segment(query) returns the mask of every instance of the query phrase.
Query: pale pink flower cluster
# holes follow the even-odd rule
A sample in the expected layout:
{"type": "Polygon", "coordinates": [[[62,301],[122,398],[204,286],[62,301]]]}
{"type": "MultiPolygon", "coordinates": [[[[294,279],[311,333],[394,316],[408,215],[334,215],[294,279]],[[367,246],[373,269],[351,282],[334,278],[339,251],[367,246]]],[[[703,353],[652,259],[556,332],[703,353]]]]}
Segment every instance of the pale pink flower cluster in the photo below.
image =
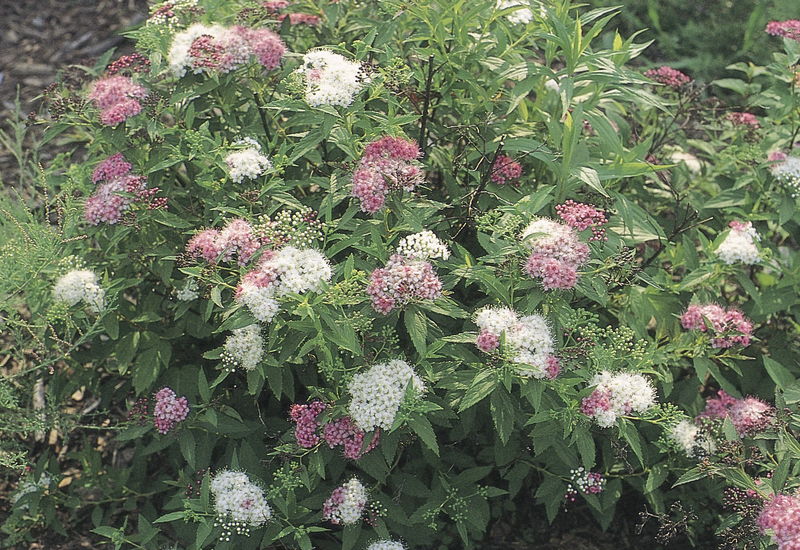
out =
{"type": "Polygon", "coordinates": [[[768,500],[758,517],[757,524],[762,533],[770,534],[773,542],[778,545],[778,550],[800,550],[800,495],[777,494],[768,500]]]}
{"type": "Polygon", "coordinates": [[[95,169],[92,175],[92,181],[99,184],[94,194],[87,199],[84,208],[85,219],[92,225],[97,225],[103,222],[111,224],[115,224],[121,221],[123,215],[135,201],[146,204],[148,209],[157,209],[165,206],[168,199],[153,197],[160,189],[147,187],[147,181],[145,177],[131,174],[132,165],[127,162],[122,154],[118,153],[101,162],[95,169]]]}
{"type": "Polygon", "coordinates": [[[521,235],[522,239],[531,249],[531,253],[524,266],[524,270],[533,278],[541,278],[543,287],[547,290],[575,288],[578,278],[578,268],[589,259],[589,246],[581,240],[576,230],[568,225],[545,218],[539,218],[528,225],[521,235]]]}
{"type": "Polygon", "coordinates": [[[602,371],[594,376],[590,383],[595,389],[590,395],[582,400],[581,407],[582,413],[593,418],[599,426],[606,428],[612,426],[620,416],[628,415],[632,412],[644,413],[656,403],[656,391],[652,384],[644,375],[633,372],[616,372],[602,371]]]}
{"type": "Polygon", "coordinates": [[[796,41],[800,41],[800,20],[786,20],[784,21],[773,21],[767,24],[765,31],[768,34],[791,39],[796,41]]]}
{"type": "Polygon", "coordinates": [[[391,191],[400,190],[411,191],[424,180],[424,173],[417,160],[420,155],[419,147],[415,142],[402,138],[386,136],[367,145],[352,178],[353,183],[352,196],[359,199],[362,211],[373,214],[383,208],[387,196],[391,191]]]}
{"type": "Polygon", "coordinates": [[[177,397],[176,393],[169,387],[165,387],[154,394],[154,403],[153,418],[155,427],[159,433],[165,434],[172,430],[176,425],[187,418],[189,411],[189,405],[186,397],[177,397]]]}
{"type": "Polygon", "coordinates": [[[518,179],[522,176],[523,169],[520,163],[516,161],[512,158],[506,155],[500,155],[495,160],[490,171],[491,177],[491,181],[499,185],[504,185],[510,183],[516,186],[520,185],[518,179]]]}
{"type": "Polygon", "coordinates": [[[187,69],[196,74],[203,72],[215,72],[224,73],[229,72],[246,63],[253,57],[267,70],[277,69],[286,50],[285,45],[278,35],[268,29],[255,29],[239,26],[227,28],[219,25],[207,26],[200,23],[196,23],[175,35],[168,55],[170,66],[174,74],[179,77],[184,75],[187,69]]]}
{"type": "Polygon", "coordinates": [[[554,354],[555,342],[551,329],[545,318],[537,314],[520,317],[515,311],[505,307],[486,307],[477,312],[475,321],[480,329],[475,345],[483,352],[489,353],[499,348],[502,337],[513,362],[520,364],[517,370],[520,375],[551,379],[556,378],[560,371],[560,362],[554,354]]]}
{"type": "Polygon", "coordinates": [[[141,112],[142,106],[139,100],[146,98],[148,94],[146,89],[133,81],[130,77],[119,75],[112,75],[99,79],[92,84],[89,93],[89,98],[101,112],[100,120],[103,125],[114,126],[141,112]]]}
{"type": "Polygon", "coordinates": [[[246,526],[258,527],[266,523],[272,517],[272,509],[268,504],[263,490],[257,485],[243,472],[223,470],[214,475],[210,483],[210,489],[214,499],[214,508],[220,520],[246,526]]]}
{"type": "Polygon", "coordinates": [[[221,230],[215,229],[206,229],[193,236],[188,242],[186,248],[186,253],[189,257],[202,259],[213,264],[231,261],[235,259],[239,265],[245,265],[260,248],[262,244],[255,234],[251,225],[245,220],[238,218],[228,222],[221,230]]]}
{"type": "Polygon", "coordinates": [[[760,128],[760,124],[758,118],[751,113],[743,112],[731,112],[727,114],[727,119],[735,125],[746,127],[753,130],[760,128]]]}
{"type": "Polygon", "coordinates": [[[733,424],[739,436],[744,437],[751,436],[764,431],[772,425],[775,419],[775,408],[756,397],[749,397],[738,399],[731,396],[721,389],[716,397],[707,399],[705,410],[697,418],[702,419],[722,419],[729,418],[733,424]]]}
{"type": "Polygon", "coordinates": [[[323,519],[327,520],[336,525],[342,524],[349,525],[357,523],[361,518],[367,503],[367,491],[358,479],[354,478],[348,482],[334,490],[331,495],[325,502],[323,506],[323,519]]]}
{"type": "Polygon", "coordinates": [[[726,309],[716,304],[706,304],[704,305],[690,305],[681,317],[681,325],[688,330],[698,330],[702,332],[710,332],[712,347],[725,349],[737,345],[746,346],[750,344],[753,327],[752,322],[738,309],[730,308],[726,309]]]}
{"type": "Polygon", "coordinates": [[[787,187],[793,197],[797,197],[800,192],[800,157],[793,155],[788,155],[780,151],[775,151],[769,154],[768,159],[772,164],[770,168],[771,174],[780,182],[787,187]]]}
{"type": "Polygon", "coordinates": [[[390,258],[385,267],[376,269],[372,272],[366,292],[371,298],[373,307],[378,313],[386,314],[415,300],[433,300],[442,295],[442,284],[433,268],[432,264],[423,260],[410,259],[398,254],[393,254],[390,258]]]}

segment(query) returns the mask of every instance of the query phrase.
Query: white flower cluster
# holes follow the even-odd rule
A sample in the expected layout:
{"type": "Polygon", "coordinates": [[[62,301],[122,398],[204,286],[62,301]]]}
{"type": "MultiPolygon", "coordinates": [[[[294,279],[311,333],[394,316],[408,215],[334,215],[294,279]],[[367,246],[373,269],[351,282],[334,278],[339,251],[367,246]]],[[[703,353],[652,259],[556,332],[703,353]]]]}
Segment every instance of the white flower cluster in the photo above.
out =
{"type": "MultiPolygon", "coordinates": [[[[225,34],[226,30],[223,26],[219,25],[210,26],[199,23],[195,23],[186,29],[178,33],[173,37],[173,41],[168,54],[168,61],[171,70],[176,77],[181,77],[186,74],[187,68],[190,64],[190,50],[192,45],[196,39],[204,35],[208,35],[214,38],[220,38],[225,34]]],[[[203,70],[197,68],[194,72],[198,74],[203,70]]]]}
{"type": "Polygon", "coordinates": [[[397,541],[389,540],[382,540],[371,543],[366,550],[405,550],[405,546],[401,543],[397,541]]]}
{"type": "Polygon", "coordinates": [[[524,365],[517,368],[518,373],[523,376],[531,376],[539,379],[548,377],[548,359],[552,358],[555,351],[555,340],[550,327],[543,316],[536,314],[521,317],[512,309],[505,307],[485,307],[477,312],[475,320],[482,333],[487,333],[499,339],[504,333],[506,348],[512,352],[512,362],[524,365]]]}
{"type": "Polygon", "coordinates": [[[214,498],[214,504],[217,515],[221,518],[252,526],[260,526],[267,522],[272,515],[272,511],[266,500],[263,490],[252,482],[245,473],[228,470],[222,470],[213,477],[210,484],[210,488],[214,498]]]}
{"type": "Polygon", "coordinates": [[[669,436],[686,455],[690,458],[694,458],[698,454],[711,453],[716,450],[716,446],[713,440],[701,431],[701,429],[693,422],[687,419],[683,419],[672,427],[669,432],[669,436]]]}
{"type": "Polygon", "coordinates": [[[788,188],[794,198],[800,194],[800,157],[796,156],[788,156],[784,159],[774,165],[769,169],[774,177],[788,188]]]}
{"type": "Polygon", "coordinates": [[[70,271],[59,278],[54,285],[53,292],[54,299],[72,306],[81,301],[85,302],[89,311],[96,313],[102,310],[105,304],[105,291],[99,284],[98,278],[96,274],[89,270],[76,269],[70,271]]]}
{"type": "Polygon", "coordinates": [[[175,293],[178,300],[183,301],[193,301],[199,297],[199,286],[196,279],[191,277],[186,279],[183,288],[177,289],[175,293]]]}
{"type": "Polygon", "coordinates": [[[361,64],[350,60],[340,55],[324,49],[318,49],[307,52],[304,56],[302,65],[296,72],[304,77],[306,87],[305,98],[308,104],[312,106],[329,105],[338,105],[346,107],[351,104],[355,96],[369,79],[363,72],[361,64]]]}
{"type": "Polygon", "coordinates": [[[656,392],[651,382],[642,374],[630,372],[615,372],[604,371],[594,376],[589,385],[597,386],[595,391],[605,393],[608,397],[607,407],[599,407],[593,416],[600,427],[611,427],[616,421],[618,416],[628,415],[632,412],[643,413],[656,403],[656,392]]]}
{"type": "Polygon", "coordinates": [[[239,144],[250,144],[246,148],[233,151],[226,156],[225,161],[228,167],[230,179],[236,183],[240,183],[246,179],[255,179],[261,176],[272,168],[272,164],[268,158],[260,152],[260,145],[252,139],[247,139],[239,144]]]}
{"type": "Polygon", "coordinates": [[[717,256],[726,264],[731,264],[739,262],[749,265],[757,263],[760,256],[758,248],[755,243],[759,238],[757,233],[751,222],[732,222],[731,227],[728,234],[718,247],[716,251],[717,256]]]}
{"type": "Polygon", "coordinates": [[[406,236],[401,239],[395,252],[409,259],[428,260],[440,258],[446,261],[450,256],[450,252],[448,248],[432,231],[424,230],[424,231],[406,236]]]}
{"type": "Polygon", "coordinates": [[[264,354],[264,345],[260,325],[253,324],[246,327],[233,330],[231,335],[227,336],[224,346],[223,360],[239,366],[244,369],[249,371],[254,369],[263,358],[264,354]]]}
{"type": "Polygon", "coordinates": [[[368,432],[378,428],[389,430],[393,424],[395,417],[403,402],[407,387],[410,383],[416,391],[421,393],[424,389],[424,383],[409,364],[401,360],[392,360],[387,363],[377,364],[373,366],[366,371],[355,375],[348,386],[348,390],[352,397],[349,407],[348,412],[360,429],[368,432]]]}
{"type": "Polygon", "coordinates": [[[367,503],[367,492],[364,486],[357,478],[353,478],[345,484],[332,496],[328,516],[334,523],[348,525],[357,523],[361,518],[365,507],[367,503]]]}
{"type": "Polygon", "coordinates": [[[257,276],[250,281],[246,276],[241,285],[236,299],[245,305],[259,321],[270,322],[281,308],[276,298],[292,293],[300,294],[309,291],[319,292],[332,276],[332,268],[330,262],[320,251],[313,249],[300,249],[290,246],[284,246],[271,257],[259,263],[258,271],[269,273],[274,277],[274,281],[267,285],[257,284],[257,276]]]}
{"type": "MultiPolygon", "coordinates": [[[[522,7],[506,15],[506,17],[511,24],[525,24],[530,23],[533,19],[533,13],[529,7],[522,7]]],[[[513,8],[519,6],[529,6],[528,1],[516,0],[497,0],[496,9],[501,10],[509,8],[513,8]]]]}

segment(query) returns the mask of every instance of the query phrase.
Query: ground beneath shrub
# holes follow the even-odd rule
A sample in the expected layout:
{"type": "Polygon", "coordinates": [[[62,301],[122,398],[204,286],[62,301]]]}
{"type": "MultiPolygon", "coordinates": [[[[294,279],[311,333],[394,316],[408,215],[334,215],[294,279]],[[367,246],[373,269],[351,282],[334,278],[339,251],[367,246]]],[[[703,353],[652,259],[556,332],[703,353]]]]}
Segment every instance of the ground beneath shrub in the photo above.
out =
{"type": "MultiPolygon", "coordinates": [[[[71,64],[92,65],[98,56],[113,46],[122,51],[129,51],[131,45],[117,32],[143,20],[147,11],[147,0],[24,0],[20,2],[0,2],[0,106],[0,128],[9,131],[18,112],[24,118],[27,113],[38,108],[40,95],[45,87],[55,81],[59,70],[71,64]]],[[[605,533],[588,521],[576,521],[567,514],[562,515],[554,526],[531,524],[522,529],[502,522],[494,526],[487,549],[534,550],[616,550],[638,549],[647,544],[654,549],[658,547],[649,537],[632,535],[638,512],[632,511],[622,522],[605,533]]],[[[61,542],[45,537],[40,541],[27,546],[27,550],[76,550],[97,547],[99,541],[88,535],[89,525],[83,537],[79,533],[68,542],[61,542]]],[[[0,174],[4,183],[13,185],[18,179],[19,171],[17,161],[11,152],[0,146],[0,174]]],[[[40,149],[39,158],[45,164],[64,148],[52,141],[40,149]]],[[[25,147],[33,147],[41,129],[32,127],[25,142],[25,147]]],[[[0,495],[4,485],[0,479],[0,495]]]]}

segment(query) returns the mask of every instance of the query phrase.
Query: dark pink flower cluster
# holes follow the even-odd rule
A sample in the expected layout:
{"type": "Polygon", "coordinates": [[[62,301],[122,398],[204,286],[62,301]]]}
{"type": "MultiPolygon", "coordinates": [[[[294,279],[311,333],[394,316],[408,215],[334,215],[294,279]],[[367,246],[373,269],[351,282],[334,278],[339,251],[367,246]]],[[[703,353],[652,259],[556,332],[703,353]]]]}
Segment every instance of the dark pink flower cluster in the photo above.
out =
{"type": "Polygon", "coordinates": [[[796,41],[800,41],[800,20],[786,20],[784,21],[773,21],[767,24],[765,31],[767,33],[774,36],[778,36],[788,38],[796,41]]]}
{"type": "Polygon", "coordinates": [[[743,112],[731,112],[727,114],[727,119],[734,124],[740,126],[744,126],[753,130],[760,128],[760,124],[758,118],[751,113],[743,112]]]}
{"type": "Polygon", "coordinates": [[[319,400],[316,400],[308,404],[293,404],[290,410],[290,418],[296,423],[295,432],[295,437],[298,445],[303,448],[313,448],[319,443],[320,439],[316,432],[320,424],[316,418],[328,407],[325,403],[319,400]]]}
{"type": "Polygon", "coordinates": [[[112,76],[124,71],[127,71],[131,73],[143,73],[149,71],[151,63],[149,59],[138,53],[135,53],[123,56],[110,64],[106,71],[107,75],[112,76]]]}
{"type": "Polygon", "coordinates": [[[681,317],[681,325],[688,330],[698,330],[705,333],[710,329],[712,333],[711,338],[712,348],[729,348],[737,345],[746,346],[750,344],[753,327],[752,322],[744,316],[742,312],[733,308],[726,309],[716,304],[708,304],[704,305],[690,305],[681,317]]]}
{"type": "Polygon", "coordinates": [[[103,222],[111,224],[115,224],[121,221],[123,215],[135,201],[146,205],[148,209],[155,209],[165,207],[168,200],[164,197],[158,198],[154,197],[160,188],[148,188],[146,177],[130,174],[132,167],[122,154],[118,153],[101,162],[95,169],[92,175],[92,181],[99,184],[94,194],[87,199],[84,208],[85,219],[92,225],[97,225],[103,222]]]}
{"type": "Polygon", "coordinates": [[[323,431],[323,438],[330,448],[342,445],[344,456],[352,460],[357,460],[367,453],[374,449],[378,445],[380,438],[380,429],[376,430],[371,440],[367,446],[362,452],[366,432],[360,429],[350,417],[348,416],[332,421],[326,424],[323,431]]]}
{"type": "Polygon", "coordinates": [[[524,266],[524,270],[532,277],[541,279],[543,287],[548,290],[559,289],[570,289],[576,287],[578,276],[578,268],[588,260],[590,251],[588,246],[581,241],[576,231],[567,225],[549,221],[548,227],[541,227],[549,232],[533,240],[531,253],[524,266]]]}
{"type": "Polygon", "coordinates": [[[570,199],[564,203],[556,206],[555,209],[560,218],[568,225],[580,231],[591,228],[592,236],[588,239],[591,241],[603,241],[608,240],[603,226],[608,222],[605,213],[590,204],[580,203],[574,201],[570,199]]]}
{"type": "Polygon", "coordinates": [[[553,355],[547,356],[545,368],[546,378],[550,380],[557,378],[561,371],[561,364],[559,358],[553,355]]]}
{"type": "Polygon", "coordinates": [[[249,223],[242,219],[235,219],[228,222],[222,230],[208,229],[199,232],[188,241],[186,248],[187,255],[193,258],[201,258],[210,263],[215,264],[221,261],[230,261],[236,258],[239,265],[245,265],[259,249],[262,244],[249,223]]]}
{"type": "Polygon", "coordinates": [[[772,406],[755,397],[748,397],[741,399],[736,399],[720,389],[716,397],[707,399],[705,410],[697,418],[702,419],[730,419],[740,437],[750,436],[762,432],[771,426],[775,418],[775,411],[772,406]]]}
{"type": "Polygon", "coordinates": [[[112,75],[100,79],[92,83],[88,97],[101,110],[100,119],[103,125],[113,126],[141,112],[142,106],[139,100],[144,99],[148,94],[145,88],[137,84],[130,77],[119,75],[112,75]]]}
{"type": "Polygon", "coordinates": [[[248,62],[251,56],[256,57],[261,65],[268,70],[272,70],[278,67],[286,51],[286,46],[278,35],[269,29],[256,29],[240,26],[235,26],[224,30],[219,36],[204,34],[194,39],[188,50],[188,65],[197,72],[204,70],[223,72],[229,72],[248,62]]]}
{"type": "Polygon", "coordinates": [[[778,494],[768,500],[758,517],[757,524],[762,533],[769,533],[774,541],[778,546],[778,550],[800,550],[800,495],[792,495],[778,494]]]}
{"type": "Polygon", "coordinates": [[[691,78],[682,72],[667,66],[663,66],[656,69],[652,69],[645,72],[645,76],[658,83],[677,89],[691,82],[691,78]]]}
{"type": "Polygon", "coordinates": [[[371,297],[373,308],[380,313],[387,314],[395,308],[401,307],[413,300],[433,300],[439,297],[442,291],[442,284],[430,263],[426,261],[415,260],[396,254],[391,256],[385,267],[376,269],[372,272],[366,292],[371,297]]]}
{"type": "Polygon", "coordinates": [[[598,413],[612,410],[612,404],[611,399],[613,394],[610,388],[597,388],[588,396],[583,399],[581,403],[580,411],[584,414],[590,417],[595,417],[598,413]]]}
{"type": "Polygon", "coordinates": [[[153,421],[158,433],[165,434],[172,430],[179,423],[187,418],[189,411],[189,405],[186,397],[177,397],[176,393],[169,387],[165,387],[154,394],[154,400],[153,421]]]}
{"type": "Polygon", "coordinates": [[[486,353],[493,351],[499,347],[500,339],[498,335],[488,330],[484,329],[478,335],[476,342],[478,349],[486,353]]]}
{"type": "Polygon", "coordinates": [[[388,193],[394,190],[401,190],[411,191],[424,180],[424,173],[417,161],[420,155],[418,145],[414,142],[406,139],[387,136],[370,143],[366,148],[352,177],[353,182],[352,195],[360,200],[361,210],[368,213],[375,213],[383,207],[388,193]]]}
{"type": "Polygon", "coordinates": [[[278,21],[282,21],[288,17],[291,25],[306,24],[312,26],[318,26],[321,20],[320,16],[303,13],[280,13],[284,10],[289,7],[290,3],[286,0],[274,0],[265,2],[262,5],[270,15],[274,15],[278,21]]]}
{"type": "Polygon", "coordinates": [[[495,160],[491,168],[491,181],[499,185],[510,183],[515,186],[519,185],[519,180],[523,171],[521,164],[510,157],[505,155],[500,155],[495,160]]]}

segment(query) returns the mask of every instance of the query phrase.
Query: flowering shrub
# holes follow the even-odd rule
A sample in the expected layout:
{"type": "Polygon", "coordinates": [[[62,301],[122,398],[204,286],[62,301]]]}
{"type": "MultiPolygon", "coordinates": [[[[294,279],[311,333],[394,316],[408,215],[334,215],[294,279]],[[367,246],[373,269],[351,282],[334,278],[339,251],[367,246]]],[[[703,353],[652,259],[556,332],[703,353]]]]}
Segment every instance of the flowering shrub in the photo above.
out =
{"type": "Polygon", "coordinates": [[[791,22],[766,29],[783,42],[770,67],[732,66],[744,75],[711,86],[743,95],[740,106],[709,101],[691,77],[668,67],[643,74],[631,62],[646,46],[616,34],[606,43],[600,36],[615,10],[584,10],[566,1],[282,2],[173,0],[154,5],[146,22],[132,32],[137,57],[101,59],[79,87],[70,82],[48,92],[47,139],[66,135],[88,158],[59,156],[45,167],[41,207],[27,213],[2,205],[9,237],[0,252],[2,316],[14,361],[0,379],[1,431],[18,436],[3,444],[0,465],[28,471],[2,528],[13,545],[49,532],[65,537],[86,529],[117,547],[365,549],[484,547],[498,523],[544,529],[564,511],[608,529],[624,501],[669,524],[669,514],[683,505],[681,541],[706,548],[717,531],[731,543],[796,548],[799,447],[798,302],[797,130],[800,47],[791,22]]]}

